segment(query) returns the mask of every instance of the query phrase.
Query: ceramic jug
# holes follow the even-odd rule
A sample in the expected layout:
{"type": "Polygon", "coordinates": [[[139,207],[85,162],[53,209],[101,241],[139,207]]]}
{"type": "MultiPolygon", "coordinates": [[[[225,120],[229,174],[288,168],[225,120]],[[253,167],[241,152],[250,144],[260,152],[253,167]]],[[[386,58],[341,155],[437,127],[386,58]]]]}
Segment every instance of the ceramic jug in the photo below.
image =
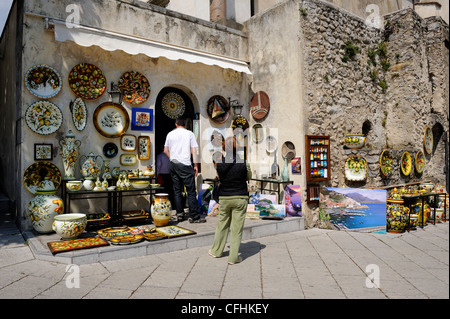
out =
{"type": "Polygon", "coordinates": [[[404,231],[406,227],[408,222],[409,208],[403,206],[404,201],[401,196],[398,192],[396,187],[391,193],[387,200],[387,208],[386,215],[387,231],[391,233],[400,233],[404,231]]]}
{"type": "Polygon", "coordinates": [[[172,207],[168,197],[168,194],[164,193],[155,194],[154,202],[151,206],[151,214],[153,221],[154,225],[158,227],[165,226],[169,223],[171,216],[172,207]]]}
{"type": "Polygon", "coordinates": [[[69,130],[64,139],[60,140],[59,143],[61,149],[60,153],[63,161],[64,171],[64,180],[76,180],[75,173],[75,165],[78,159],[81,142],[80,140],[75,140],[75,136],[71,130],[69,130]]]}
{"type": "Polygon", "coordinates": [[[91,151],[88,156],[84,155],[81,156],[80,159],[81,172],[84,178],[87,179],[95,179],[100,176],[100,172],[103,162],[103,158],[99,155],[94,155],[91,151]],[[101,163],[98,162],[101,161],[101,163]]]}

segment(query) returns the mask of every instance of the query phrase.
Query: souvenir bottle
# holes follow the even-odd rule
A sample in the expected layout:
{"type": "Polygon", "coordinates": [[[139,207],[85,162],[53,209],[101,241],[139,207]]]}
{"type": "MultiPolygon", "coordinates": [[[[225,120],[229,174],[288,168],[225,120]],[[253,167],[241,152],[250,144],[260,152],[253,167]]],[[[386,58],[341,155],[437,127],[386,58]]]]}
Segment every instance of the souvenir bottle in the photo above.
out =
{"type": "Polygon", "coordinates": [[[80,140],[75,140],[75,136],[71,130],[69,130],[64,139],[60,140],[59,144],[61,148],[61,152],[60,153],[63,161],[64,171],[64,180],[76,180],[75,173],[75,165],[78,159],[81,142],[80,140]]]}

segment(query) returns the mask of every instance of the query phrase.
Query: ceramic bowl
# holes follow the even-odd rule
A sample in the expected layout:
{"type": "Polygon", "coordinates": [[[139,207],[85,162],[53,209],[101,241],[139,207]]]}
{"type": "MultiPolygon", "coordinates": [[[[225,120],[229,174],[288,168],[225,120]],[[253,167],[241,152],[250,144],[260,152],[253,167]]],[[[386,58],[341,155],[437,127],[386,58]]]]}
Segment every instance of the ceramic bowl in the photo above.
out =
{"type": "Polygon", "coordinates": [[[85,230],[87,223],[87,218],[85,214],[77,213],[72,213],[70,214],[64,214],[58,215],[54,217],[54,221],[52,227],[55,232],[60,235],[63,240],[75,239],[85,230]]]}
{"type": "Polygon", "coordinates": [[[410,217],[410,227],[411,229],[415,229],[417,228],[418,220],[418,215],[414,214],[411,214],[410,217]]]}
{"type": "Polygon", "coordinates": [[[364,146],[366,141],[366,137],[364,135],[360,134],[346,134],[343,140],[344,147],[345,145],[347,148],[356,149],[360,148],[364,146]]]}
{"type": "Polygon", "coordinates": [[[68,191],[80,191],[83,187],[83,182],[78,180],[74,181],[69,181],[66,183],[66,187],[68,191]]]}
{"type": "Polygon", "coordinates": [[[147,188],[150,184],[150,182],[148,181],[138,180],[140,181],[131,181],[131,183],[132,187],[138,189],[142,189],[147,188]]]}
{"type": "Polygon", "coordinates": [[[432,183],[423,183],[421,184],[420,185],[420,189],[426,191],[426,193],[432,192],[434,188],[434,184],[432,183]]]}

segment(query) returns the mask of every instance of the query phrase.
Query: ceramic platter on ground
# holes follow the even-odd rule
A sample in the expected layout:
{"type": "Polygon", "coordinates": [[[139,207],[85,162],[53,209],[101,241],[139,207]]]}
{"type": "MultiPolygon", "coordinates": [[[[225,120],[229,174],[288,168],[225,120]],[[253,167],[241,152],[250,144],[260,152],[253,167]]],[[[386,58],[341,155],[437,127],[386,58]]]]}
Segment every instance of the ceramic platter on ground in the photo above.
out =
{"type": "Polygon", "coordinates": [[[83,131],[87,123],[87,110],[86,105],[82,99],[78,97],[75,100],[70,102],[70,109],[72,113],[72,117],[74,125],[78,131],[83,131]]]}
{"type": "Polygon", "coordinates": [[[61,111],[58,106],[48,101],[37,101],[30,105],[26,111],[25,116],[25,120],[29,128],[34,132],[38,134],[45,135],[51,134],[55,132],[59,129],[62,124],[63,120],[63,115],[61,111]]]}
{"type": "Polygon", "coordinates": [[[345,178],[349,181],[362,181],[366,180],[367,176],[368,169],[367,162],[365,158],[360,156],[351,156],[346,159],[345,166],[345,178]]]}
{"type": "Polygon", "coordinates": [[[179,226],[165,226],[163,227],[158,227],[157,226],[156,231],[168,237],[176,237],[196,234],[196,232],[191,230],[189,230],[179,226]]]}
{"type": "Polygon", "coordinates": [[[130,121],[129,116],[125,108],[121,105],[116,103],[108,102],[104,102],[97,107],[94,113],[93,119],[95,127],[99,133],[106,137],[113,138],[122,136],[128,128],[130,121]]]}
{"type": "Polygon", "coordinates": [[[392,172],[393,160],[390,151],[386,150],[384,150],[381,155],[380,158],[380,169],[382,174],[386,177],[390,176],[392,172]]]}
{"type": "Polygon", "coordinates": [[[402,156],[400,164],[402,173],[406,176],[407,176],[411,173],[412,167],[412,160],[411,156],[409,152],[404,152],[402,156]]]}
{"type": "Polygon", "coordinates": [[[105,77],[103,73],[99,68],[94,65],[86,63],[81,63],[76,65],[75,65],[69,73],[68,79],[69,85],[74,94],[81,98],[85,100],[94,100],[100,97],[106,90],[107,82],[105,77]]]}
{"type": "Polygon", "coordinates": [[[215,95],[210,98],[207,103],[207,113],[210,119],[216,123],[221,124],[225,123],[228,119],[230,114],[230,107],[228,102],[224,97],[217,95],[215,95]]]}
{"type": "Polygon", "coordinates": [[[424,149],[426,153],[426,154],[430,155],[432,153],[433,147],[433,135],[432,131],[430,127],[426,127],[424,135],[424,149]]]}
{"type": "Polygon", "coordinates": [[[175,119],[185,113],[185,102],[181,95],[178,94],[174,92],[170,92],[165,95],[162,100],[162,107],[164,114],[168,117],[172,119],[175,119]]]}
{"type": "Polygon", "coordinates": [[[26,189],[32,194],[36,194],[36,190],[40,183],[42,181],[48,178],[53,182],[56,189],[58,189],[61,184],[62,177],[61,172],[58,167],[54,164],[50,162],[35,162],[28,167],[25,171],[23,177],[23,183],[26,189]]]}
{"type": "Polygon", "coordinates": [[[143,240],[144,239],[143,235],[122,235],[120,236],[116,236],[110,239],[109,241],[111,244],[118,245],[125,245],[137,243],[143,240]]]}
{"type": "Polygon", "coordinates": [[[26,86],[30,92],[34,95],[39,98],[46,99],[51,98],[57,95],[61,89],[62,85],[61,77],[56,70],[49,66],[45,65],[38,65],[34,66],[27,71],[25,78],[25,82],[26,86]]]}
{"type": "Polygon", "coordinates": [[[138,72],[134,71],[128,71],[123,74],[120,78],[118,82],[118,86],[121,91],[123,95],[123,100],[131,104],[136,105],[140,104],[144,102],[149,98],[150,94],[150,84],[147,78],[142,74],[138,72]]]}
{"type": "Polygon", "coordinates": [[[418,151],[415,158],[415,169],[418,174],[420,174],[423,172],[425,164],[425,159],[424,155],[422,151],[418,151]]]}

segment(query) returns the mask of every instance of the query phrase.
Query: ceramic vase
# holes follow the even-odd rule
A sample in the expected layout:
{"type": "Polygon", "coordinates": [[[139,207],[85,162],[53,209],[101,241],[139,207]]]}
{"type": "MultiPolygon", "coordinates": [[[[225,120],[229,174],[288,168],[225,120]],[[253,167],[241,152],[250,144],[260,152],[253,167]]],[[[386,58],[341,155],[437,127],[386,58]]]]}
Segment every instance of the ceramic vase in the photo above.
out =
{"type": "Polygon", "coordinates": [[[87,218],[85,214],[76,213],[72,214],[63,214],[55,217],[52,225],[52,229],[59,235],[60,235],[63,240],[68,240],[77,238],[85,229],[87,224],[87,218]]]}
{"type": "Polygon", "coordinates": [[[100,172],[103,162],[103,158],[99,155],[94,155],[91,151],[88,156],[84,155],[81,156],[80,159],[81,172],[84,178],[87,179],[96,179],[100,176],[100,172]]]}
{"type": "Polygon", "coordinates": [[[158,227],[165,226],[169,223],[171,216],[171,209],[172,211],[170,200],[169,202],[168,194],[164,193],[155,194],[154,202],[151,207],[151,215],[153,219],[153,223],[158,227]]]}
{"type": "Polygon", "coordinates": [[[71,130],[69,130],[64,139],[60,140],[59,143],[61,149],[60,153],[63,161],[64,171],[64,180],[76,180],[75,173],[75,165],[78,159],[81,142],[80,140],[75,140],[75,136],[71,130]]]}
{"type": "Polygon", "coordinates": [[[155,173],[152,167],[153,166],[147,166],[147,168],[144,172],[143,175],[147,177],[153,178],[155,175],[155,173]]]}
{"type": "Polygon", "coordinates": [[[387,231],[391,233],[402,233],[405,229],[407,225],[408,221],[409,208],[403,206],[404,201],[401,196],[395,188],[389,197],[388,196],[387,203],[386,219],[387,227],[387,231]]]}
{"type": "Polygon", "coordinates": [[[288,161],[286,157],[284,160],[284,167],[282,171],[281,178],[282,176],[282,181],[289,181],[289,174],[288,161]]]}
{"type": "Polygon", "coordinates": [[[39,233],[49,233],[53,232],[52,228],[52,224],[54,220],[54,217],[63,212],[63,202],[61,198],[56,195],[57,190],[54,186],[53,182],[49,180],[44,180],[39,186],[36,191],[36,195],[29,203],[27,209],[34,230],[39,233]]]}

